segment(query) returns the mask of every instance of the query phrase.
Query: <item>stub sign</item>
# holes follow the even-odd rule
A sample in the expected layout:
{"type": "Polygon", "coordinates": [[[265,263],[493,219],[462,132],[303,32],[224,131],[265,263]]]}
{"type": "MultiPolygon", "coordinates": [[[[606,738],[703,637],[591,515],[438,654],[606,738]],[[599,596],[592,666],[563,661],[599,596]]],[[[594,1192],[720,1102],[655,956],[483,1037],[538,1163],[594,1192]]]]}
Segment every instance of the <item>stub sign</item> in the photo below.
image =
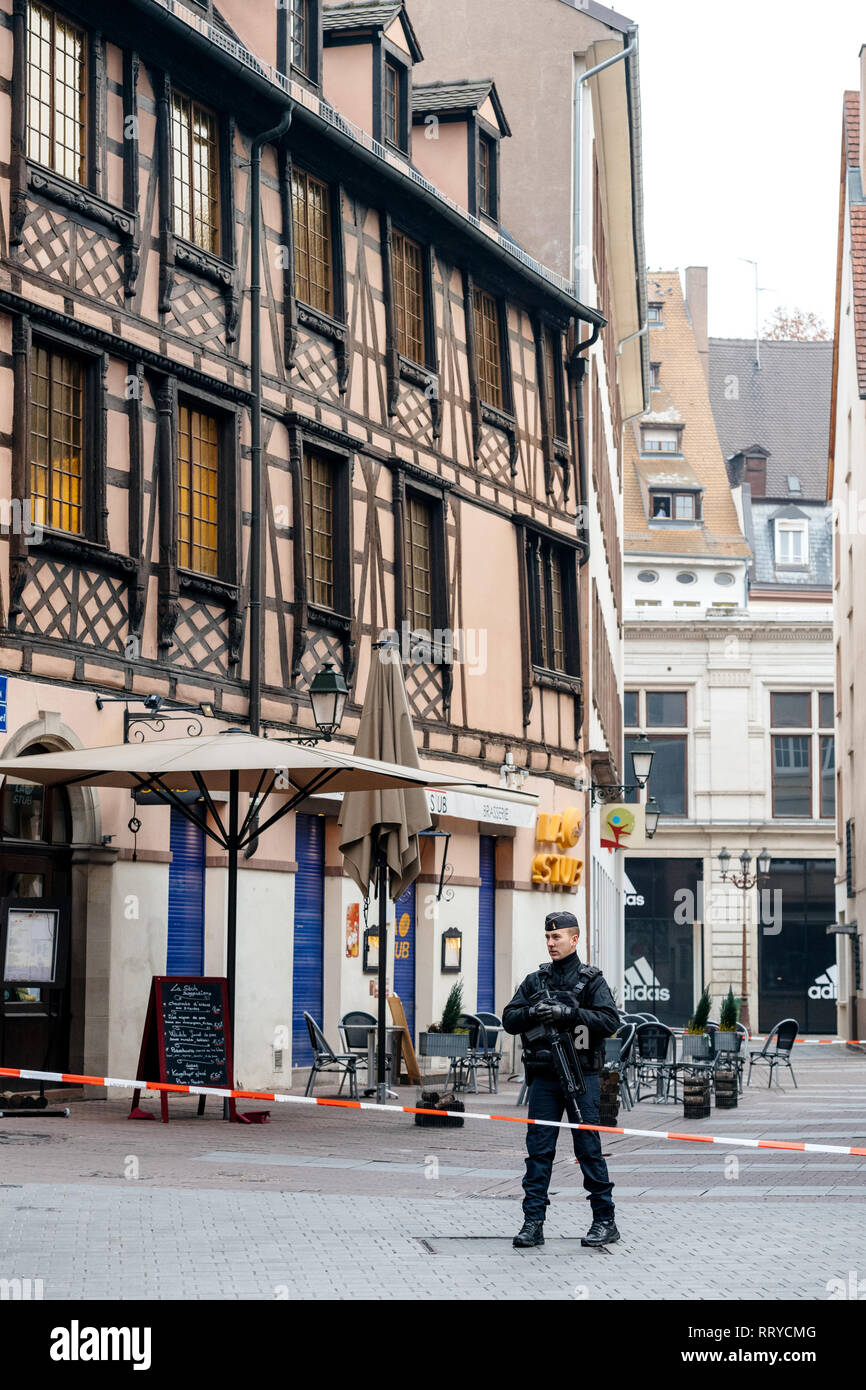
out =
{"type": "Polygon", "coordinates": [[[501,799],[495,796],[475,795],[460,791],[426,789],[428,808],[432,814],[519,828],[531,828],[535,825],[536,810],[532,805],[501,799]]]}

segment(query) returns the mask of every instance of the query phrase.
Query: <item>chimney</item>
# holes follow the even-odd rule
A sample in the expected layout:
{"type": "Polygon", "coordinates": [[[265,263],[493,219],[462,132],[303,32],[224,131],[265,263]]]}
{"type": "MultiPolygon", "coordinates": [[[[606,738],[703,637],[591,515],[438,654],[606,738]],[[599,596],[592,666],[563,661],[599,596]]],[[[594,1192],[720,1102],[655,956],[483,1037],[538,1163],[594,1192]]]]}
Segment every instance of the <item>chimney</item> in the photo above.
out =
{"type": "Polygon", "coordinates": [[[860,110],[859,161],[861,176],[866,169],[866,120],[863,115],[866,111],[866,45],[862,45],[860,52],[860,110]]]}
{"type": "Polygon", "coordinates": [[[708,267],[693,267],[686,268],[686,301],[694,333],[697,348],[707,383],[709,382],[708,317],[708,267]]]}

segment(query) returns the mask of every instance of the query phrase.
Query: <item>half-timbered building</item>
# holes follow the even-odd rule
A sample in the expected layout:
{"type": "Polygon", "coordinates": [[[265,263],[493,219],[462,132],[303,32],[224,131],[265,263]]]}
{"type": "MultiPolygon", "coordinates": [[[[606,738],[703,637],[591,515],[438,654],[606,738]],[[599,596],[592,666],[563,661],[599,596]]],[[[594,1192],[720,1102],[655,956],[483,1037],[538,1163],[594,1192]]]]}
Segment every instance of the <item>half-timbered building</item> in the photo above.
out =
{"type": "MultiPolygon", "coordinates": [[[[572,280],[535,262],[500,226],[500,153],[511,127],[494,80],[424,83],[422,49],[402,0],[340,5],[158,0],[0,0],[0,299],[2,668],[6,693],[2,756],[158,737],[172,705],[211,731],[237,725],[272,734],[312,727],[309,683],[327,660],[342,669],[351,693],[338,739],[352,746],[375,640],[397,634],[423,766],[503,787],[482,804],[450,793],[433,806],[442,836],[425,841],[423,875],[398,905],[393,984],[416,1031],[434,1020],[451,982],[442,936],[460,942],[466,1005],[499,1009],[538,957],[541,921],[553,902],[571,904],[579,879],[533,882],[536,817],[507,793],[521,782],[548,814],[571,808],[585,722],[586,613],[581,360],[605,319],[577,299],[572,280]],[[252,256],[260,176],[261,264],[252,256]],[[450,883],[438,896],[444,843],[450,883]]],[[[151,974],[223,974],[226,862],[170,807],[135,807],[126,793],[82,788],[52,794],[7,782],[3,789],[0,897],[63,901],[69,967],[55,988],[3,989],[2,1057],[117,1075],[134,1064],[151,974]]],[[[241,872],[236,1062],[244,1084],[281,1084],[309,1055],[302,1011],[321,1017],[329,1037],[346,1008],[371,1006],[357,891],[342,873],[336,805],[323,797],[265,833],[241,872]]]]}

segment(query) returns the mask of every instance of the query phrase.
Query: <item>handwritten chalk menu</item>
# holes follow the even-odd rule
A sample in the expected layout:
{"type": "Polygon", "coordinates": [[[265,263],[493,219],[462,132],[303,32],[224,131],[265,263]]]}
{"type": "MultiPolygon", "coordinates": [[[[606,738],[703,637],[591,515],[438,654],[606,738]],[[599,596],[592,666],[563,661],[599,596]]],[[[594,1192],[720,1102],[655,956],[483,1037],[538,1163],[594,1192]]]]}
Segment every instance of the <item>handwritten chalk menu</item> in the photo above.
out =
{"type": "Polygon", "coordinates": [[[163,979],[158,981],[158,1020],[161,1024],[162,1042],[165,1058],[165,1079],[176,1084],[215,1086],[229,1086],[229,1078],[226,1063],[226,1012],[223,1006],[223,980],[186,981],[163,979]]]}
{"type": "MultiPolygon", "coordinates": [[[[232,1083],[231,1041],[226,979],[218,977],[153,977],[144,1029],[137,1080],[156,1081],[178,1086],[229,1087],[232,1083]]],[[[162,1120],[168,1122],[168,1095],[160,1092],[162,1120]]],[[[144,1117],[138,1106],[141,1090],[136,1090],[131,1114],[136,1118],[144,1117]]],[[[204,1109],[202,1096],[198,1113],[204,1109]]],[[[231,1100],[230,1107],[234,1119],[234,1104],[231,1100]]]]}

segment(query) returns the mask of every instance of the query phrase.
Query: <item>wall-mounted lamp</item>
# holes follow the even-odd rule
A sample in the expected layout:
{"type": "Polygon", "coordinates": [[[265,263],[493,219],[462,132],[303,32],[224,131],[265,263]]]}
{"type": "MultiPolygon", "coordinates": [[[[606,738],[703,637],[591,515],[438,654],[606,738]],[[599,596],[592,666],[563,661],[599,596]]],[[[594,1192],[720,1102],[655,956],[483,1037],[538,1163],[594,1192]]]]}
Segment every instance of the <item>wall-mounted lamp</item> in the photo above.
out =
{"type": "Polygon", "coordinates": [[[443,933],[441,951],[441,973],[460,973],[462,966],[462,934],[458,928],[447,928],[443,933]]]}
{"type": "Polygon", "coordinates": [[[519,791],[529,774],[528,768],[518,767],[515,763],[513,754],[509,748],[506,752],[504,761],[500,768],[500,787],[511,790],[519,791]]]}
{"type": "Polygon", "coordinates": [[[379,958],[379,942],[378,927],[369,927],[363,933],[363,972],[373,974],[378,972],[379,958]]]}
{"type": "Polygon", "coordinates": [[[440,838],[444,840],[443,851],[436,898],[437,902],[443,900],[443,893],[446,902],[452,901],[454,896],[454,889],[445,890],[446,881],[453,875],[453,866],[447,862],[448,851],[451,837],[451,833],[447,831],[428,829],[419,832],[419,838],[440,838]]]}
{"type": "Polygon", "coordinates": [[[652,840],[656,833],[658,826],[661,813],[659,805],[655,798],[651,796],[648,800],[645,807],[645,824],[646,836],[648,840],[652,840]]]}

